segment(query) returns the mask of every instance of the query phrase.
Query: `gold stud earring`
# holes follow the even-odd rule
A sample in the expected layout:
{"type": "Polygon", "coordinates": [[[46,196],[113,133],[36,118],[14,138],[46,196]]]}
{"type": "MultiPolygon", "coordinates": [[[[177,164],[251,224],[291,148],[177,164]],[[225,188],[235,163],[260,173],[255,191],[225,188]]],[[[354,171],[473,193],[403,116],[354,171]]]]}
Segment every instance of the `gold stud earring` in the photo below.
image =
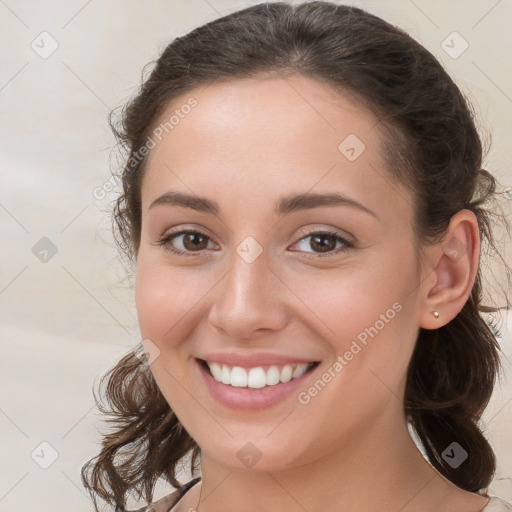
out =
{"type": "Polygon", "coordinates": [[[440,316],[438,311],[433,311],[432,313],[436,319],[440,317],[438,316],[440,316]]]}

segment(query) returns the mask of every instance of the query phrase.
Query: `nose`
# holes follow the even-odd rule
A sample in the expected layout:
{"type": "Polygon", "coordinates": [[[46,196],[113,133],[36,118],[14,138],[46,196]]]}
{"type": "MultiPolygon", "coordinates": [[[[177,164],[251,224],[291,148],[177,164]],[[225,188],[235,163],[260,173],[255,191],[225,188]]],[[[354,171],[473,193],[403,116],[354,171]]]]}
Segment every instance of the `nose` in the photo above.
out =
{"type": "Polygon", "coordinates": [[[265,254],[261,254],[256,260],[249,263],[235,253],[232,266],[214,289],[213,302],[208,315],[210,324],[221,330],[234,339],[250,339],[261,334],[282,329],[288,320],[288,310],[285,302],[291,298],[286,293],[286,288],[276,273],[267,266],[265,254]]]}

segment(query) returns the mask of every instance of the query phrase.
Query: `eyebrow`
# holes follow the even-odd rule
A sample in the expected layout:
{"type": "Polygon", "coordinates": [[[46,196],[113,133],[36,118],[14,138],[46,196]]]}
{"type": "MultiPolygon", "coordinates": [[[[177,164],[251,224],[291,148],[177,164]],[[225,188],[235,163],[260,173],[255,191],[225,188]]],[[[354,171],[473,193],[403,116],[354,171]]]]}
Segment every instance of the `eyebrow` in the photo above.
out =
{"type": "MultiPolygon", "coordinates": [[[[275,204],[273,209],[274,213],[280,216],[297,211],[319,207],[344,205],[356,208],[377,218],[379,218],[373,211],[354,199],[339,193],[304,193],[306,194],[291,195],[280,198],[275,204]]],[[[193,209],[197,211],[211,213],[216,215],[220,212],[220,207],[216,202],[206,198],[175,191],[169,191],[164,194],[153,201],[147,211],[158,205],[173,205],[185,207],[193,209]]]]}

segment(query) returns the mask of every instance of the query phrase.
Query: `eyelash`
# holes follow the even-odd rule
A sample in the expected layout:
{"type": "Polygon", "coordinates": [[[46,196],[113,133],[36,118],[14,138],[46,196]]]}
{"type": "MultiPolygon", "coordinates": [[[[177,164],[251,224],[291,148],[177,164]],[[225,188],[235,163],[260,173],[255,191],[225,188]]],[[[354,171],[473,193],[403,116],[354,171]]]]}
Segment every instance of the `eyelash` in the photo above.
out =
{"type": "MultiPolygon", "coordinates": [[[[324,257],[328,257],[336,255],[340,253],[355,249],[355,245],[339,235],[336,231],[323,230],[325,231],[313,231],[307,234],[298,240],[298,242],[314,235],[326,235],[331,236],[336,239],[336,242],[341,241],[344,245],[344,246],[326,253],[313,253],[315,256],[306,256],[311,258],[324,257]]],[[[178,255],[187,256],[193,256],[200,255],[204,251],[183,251],[177,250],[168,245],[171,240],[183,234],[198,234],[209,239],[211,238],[199,231],[195,230],[182,230],[177,232],[168,234],[164,236],[157,241],[158,245],[162,246],[165,250],[178,255]]],[[[304,252],[302,251],[293,251],[296,252],[304,252]]]]}

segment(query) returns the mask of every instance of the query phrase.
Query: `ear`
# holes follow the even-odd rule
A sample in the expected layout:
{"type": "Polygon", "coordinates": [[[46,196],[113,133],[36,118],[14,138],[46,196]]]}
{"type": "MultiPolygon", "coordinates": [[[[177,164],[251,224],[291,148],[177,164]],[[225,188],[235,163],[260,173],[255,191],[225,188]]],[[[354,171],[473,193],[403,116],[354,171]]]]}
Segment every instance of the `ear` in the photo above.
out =
{"type": "Polygon", "coordinates": [[[456,213],[451,219],[448,230],[443,240],[434,246],[429,246],[426,251],[427,274],[422,276],[421,297],[421,306],[419,310],[419,326],[425,329],[436,329],[450,322],[462,309],[468,299],[474,284],[479,264],[480,248],[480,236],[477,219],[474,213],[469,210],[465,209],[456,213]],[[434,310],[439,312],[438,319],[433,314],[434,310]]]}

